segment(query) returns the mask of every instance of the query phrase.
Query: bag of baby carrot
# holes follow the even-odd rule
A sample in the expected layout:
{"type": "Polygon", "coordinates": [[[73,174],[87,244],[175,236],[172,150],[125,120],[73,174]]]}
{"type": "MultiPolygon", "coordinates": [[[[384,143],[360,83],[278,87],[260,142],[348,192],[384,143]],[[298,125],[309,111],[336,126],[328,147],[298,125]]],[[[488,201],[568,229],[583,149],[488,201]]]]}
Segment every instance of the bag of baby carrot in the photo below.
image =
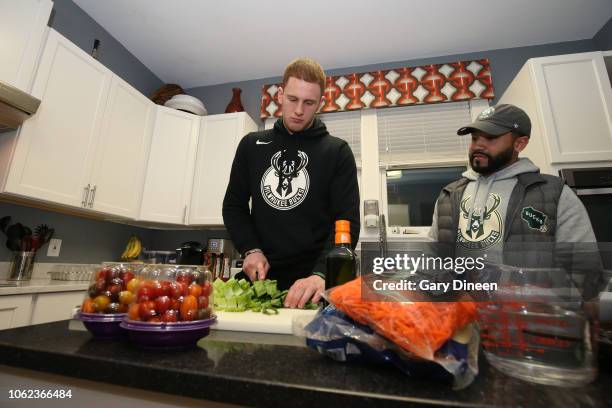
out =
{"type": "Polygon", "coordinates": [[[452,337],[455,332],[475,320],[476,312],[475,304],[469,301],[453,302],[426,301],[414,299],[414,292],[397,292],[387,298],[388,301],[366,301],[362,299],[362,281],[360,277],[345,284],[332,288],[327,292],[326,297],[335,307],[357,322],[366,325],[401,348],[419,357],[429,360],[434,360],[434,354],[452,337]]]}

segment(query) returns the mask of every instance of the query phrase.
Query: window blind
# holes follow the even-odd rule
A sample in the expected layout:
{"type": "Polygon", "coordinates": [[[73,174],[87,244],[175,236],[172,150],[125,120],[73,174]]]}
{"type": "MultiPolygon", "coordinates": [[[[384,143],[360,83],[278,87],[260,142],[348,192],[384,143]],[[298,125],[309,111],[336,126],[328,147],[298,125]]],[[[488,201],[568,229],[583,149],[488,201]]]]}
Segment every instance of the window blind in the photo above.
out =
{"type": "Polygon", "coordinates": [[[434,105],[424,105],[382,109],[378,110],[377,117],[379,153],[379,159],[382,164],[409,164],[436,160],[463,159],[467,158],[468,136],[459,136],[455,133],[459,128],[471,122],[469,102],[454,102],[434,105]]]}
{"type": "Polygon", "coordinates": [[[344,112],[320,114],[318,116],[321,121],[326,125],[327,129],[330,134],[346,141],[351,149],[358,165],[360,164],[361,144],[361,113],[357,111],[351,112],[344,112]]]}

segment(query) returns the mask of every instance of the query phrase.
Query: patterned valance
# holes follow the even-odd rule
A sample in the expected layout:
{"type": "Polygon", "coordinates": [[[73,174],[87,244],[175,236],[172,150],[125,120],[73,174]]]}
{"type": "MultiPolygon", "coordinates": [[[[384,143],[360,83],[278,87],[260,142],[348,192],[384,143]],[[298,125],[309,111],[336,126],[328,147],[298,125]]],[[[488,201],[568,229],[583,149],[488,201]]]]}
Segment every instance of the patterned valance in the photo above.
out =
{"type": "MultiPolygon", "coordinates": [[[[473,99],[494,99],[494,94],[488,58],[471,61],[463,61],[441,64],[435,64],[337,76],[326,77],[325,99],[320,108],[320,113],[421,104],[461,101],[473,99]]],[[[281,117],[282,107],[277,94],[279,84],[263,85],[260,115],[262,119],[270,117],[281,117]]]]}

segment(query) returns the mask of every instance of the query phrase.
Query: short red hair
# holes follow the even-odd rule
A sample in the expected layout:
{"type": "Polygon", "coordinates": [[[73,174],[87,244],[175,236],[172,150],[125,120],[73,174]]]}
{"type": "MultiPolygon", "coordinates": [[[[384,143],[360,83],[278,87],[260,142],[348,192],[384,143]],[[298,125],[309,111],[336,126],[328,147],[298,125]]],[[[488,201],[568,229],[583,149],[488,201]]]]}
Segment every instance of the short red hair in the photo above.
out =
{"type": "Polygon", "coordinates": [[[294,77],[311,83],[317,83],[320,87],[322,96],[325,88],[326,76],[324,71],[320,64],[311,58],[298,58],[294,60],[285,68],[282,85],[285,87],[290,77],[294,77]]]}

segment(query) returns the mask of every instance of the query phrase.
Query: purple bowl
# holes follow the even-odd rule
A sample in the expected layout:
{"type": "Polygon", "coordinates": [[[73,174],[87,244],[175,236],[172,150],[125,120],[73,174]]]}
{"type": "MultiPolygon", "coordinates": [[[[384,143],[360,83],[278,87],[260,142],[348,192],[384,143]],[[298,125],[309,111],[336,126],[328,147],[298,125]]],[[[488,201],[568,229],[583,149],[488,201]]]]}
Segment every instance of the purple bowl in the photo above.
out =
{"type": "Polygon", "coordinates": [[[119,326],[128,331],[130,340],[140,347],[144,348],[163,349],[180,349],[184,348],[195,347],[199,339],[204,337],[209,334],[210,326],[214,324],[216,320],[216,315],[208,319],[187,322],[165,323],[151,323],[126,319],[119,326]]]}
{"type": "Polygon", "coordinates": [[[126,336],[126,332],[120,325],[127,313],[107,314],[85,313],[79,312],[76,316],[76,320],[81,320],[89,332],[97,339],[108,340],[112,340],[124,338],[126,336]]]}

